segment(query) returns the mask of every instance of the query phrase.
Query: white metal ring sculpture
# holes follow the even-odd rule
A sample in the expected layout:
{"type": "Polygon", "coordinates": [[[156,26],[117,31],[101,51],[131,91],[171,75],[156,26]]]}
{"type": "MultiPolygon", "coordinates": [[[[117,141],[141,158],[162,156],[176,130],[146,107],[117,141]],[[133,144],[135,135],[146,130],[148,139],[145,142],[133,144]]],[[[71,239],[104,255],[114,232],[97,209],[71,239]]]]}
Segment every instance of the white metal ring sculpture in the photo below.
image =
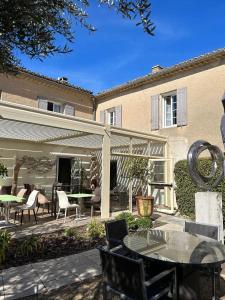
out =
{"type": "Polygon", "coordinates": [[[195,182],[197,186],[205,190],[212,190],[212,188],[218,186],[220,182],[224,179],[224,159],[222,151],[216,146],[211,144],[206,141],[202,140],[198,140],[192,144],[189,150],[187,155],[189,171],[192,178],[195,182]],[[206,175],[201,174],[201,173],[198,168],[198,159],[200,154],[206,150],[208,150],[211,156],[212,161],[211,166],[210,174],[206,176],[206,175]],[[213,180],[214,177],[214,182],[213,180]]]}

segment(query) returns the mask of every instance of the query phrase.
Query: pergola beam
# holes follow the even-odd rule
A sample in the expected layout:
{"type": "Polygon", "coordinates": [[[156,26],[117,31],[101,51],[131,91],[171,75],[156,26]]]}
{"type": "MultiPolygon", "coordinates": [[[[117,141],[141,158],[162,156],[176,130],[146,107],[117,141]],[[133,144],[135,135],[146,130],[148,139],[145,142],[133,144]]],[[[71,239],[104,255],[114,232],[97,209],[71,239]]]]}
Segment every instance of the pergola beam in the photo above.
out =
{"type": "Polygon", "coordinates": [[[64,140],[73,138],[77,138],[85,136],[90,135],[90,133],[83,133],[77,134],[79,133],[72,133],[74,134],[70,134],[62,136],[51,138],[40,140],[39,139],[38,143],[47,143],[51,142],[64,140]]]}
{"type": "Polygon", "coordinates": [[[156,161],[167,161],[171,160],[170,158],[166,158],[157,156],[147,155],[138,154],[128,153],[112,152],[111,155],[114,156],[118,156],[134,158],[142,158],[151,160],[156,161]]]}

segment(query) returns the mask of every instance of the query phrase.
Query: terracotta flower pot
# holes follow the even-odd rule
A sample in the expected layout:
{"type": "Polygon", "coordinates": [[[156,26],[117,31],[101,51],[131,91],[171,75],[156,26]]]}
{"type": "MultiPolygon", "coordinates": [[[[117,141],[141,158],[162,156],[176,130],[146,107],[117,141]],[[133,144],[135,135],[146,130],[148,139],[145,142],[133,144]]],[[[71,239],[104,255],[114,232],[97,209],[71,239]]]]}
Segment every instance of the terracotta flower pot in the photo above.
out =
{"type": "Polygon", "coordinates": [[[143,196],[136,196],[136,202],[138,210],[138,214],[143,217],[147,217],[152,215],[154,206],[154,197],[150,196],[145,197],[143,196]]]}

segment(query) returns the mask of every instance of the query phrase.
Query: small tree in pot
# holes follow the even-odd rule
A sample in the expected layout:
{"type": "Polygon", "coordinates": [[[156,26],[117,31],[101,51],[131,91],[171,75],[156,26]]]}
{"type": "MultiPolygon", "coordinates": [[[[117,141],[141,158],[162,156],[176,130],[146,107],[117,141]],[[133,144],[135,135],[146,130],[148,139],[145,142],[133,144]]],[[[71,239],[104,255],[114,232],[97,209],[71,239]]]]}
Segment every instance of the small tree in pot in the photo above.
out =
{"type": "Polygon", "coordinates": [[[141,190],[141,195],[136,196],[136,201],[139,215],[144,216],[142,217],[150,216],[153,212],[154,199],[152,196],[148,196],[147,193],[147,185],[151,180],[153,176],[153,172],[154,166],[152,163],[150,163],[148,159],[142,158],[130,158],[124,161],[125,165],[124,167],[127,174],[128,178],[132,181],[136,179],[139,184],[138,190],[142,189],[141,190]]]}

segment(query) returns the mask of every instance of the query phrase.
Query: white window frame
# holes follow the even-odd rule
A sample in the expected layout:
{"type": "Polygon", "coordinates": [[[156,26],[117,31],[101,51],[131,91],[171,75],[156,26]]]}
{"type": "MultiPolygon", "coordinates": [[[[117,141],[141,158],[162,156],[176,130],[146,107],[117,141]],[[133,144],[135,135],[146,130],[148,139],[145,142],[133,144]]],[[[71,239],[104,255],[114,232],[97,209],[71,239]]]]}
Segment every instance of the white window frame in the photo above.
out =
{"type": "MultiPolygon", "coordinates": [[[[62,113],[62,104],[54,101],[47,100],[47,106],[48,104],[48,103],[52,103],[53,104],[53,108],[52,112],[58,113],[62,113]],[[54,110],[55,108],[55,106],[59,106],[60,107],[60,111],[59,112],[54,110]]],[[[46,109],[49,111],[51,110],[46,109]]]]}
{"type": "MultiPolygon", "coordinates": [[[[177,115],[176,118],[176,124],[166,125],[166,99],[164,98],[168,97],[171,97],[176,96],[176,103],[177,101],[177,92],[175,91],[161,95],[162,99],[162,107],[163,117],[162,115],[163,121],[163,128],[170,128],[177,127],[177,115]]],[[[173,106],[171,103],[171,118],[173,122],[173,106]]],[[[176,108],[176,113],[177,111],[177,106],[176,108]]]]}
{"type": "Polygon", "coordinates": [[[115,109],[114,108],[112,109],[107,110],[107,124],[111,125],[111,126],[115,126],[116,124],[116,118],[115,109]],[[111,115],[113,112],[113,123],[111,124],[111,115]]]}

